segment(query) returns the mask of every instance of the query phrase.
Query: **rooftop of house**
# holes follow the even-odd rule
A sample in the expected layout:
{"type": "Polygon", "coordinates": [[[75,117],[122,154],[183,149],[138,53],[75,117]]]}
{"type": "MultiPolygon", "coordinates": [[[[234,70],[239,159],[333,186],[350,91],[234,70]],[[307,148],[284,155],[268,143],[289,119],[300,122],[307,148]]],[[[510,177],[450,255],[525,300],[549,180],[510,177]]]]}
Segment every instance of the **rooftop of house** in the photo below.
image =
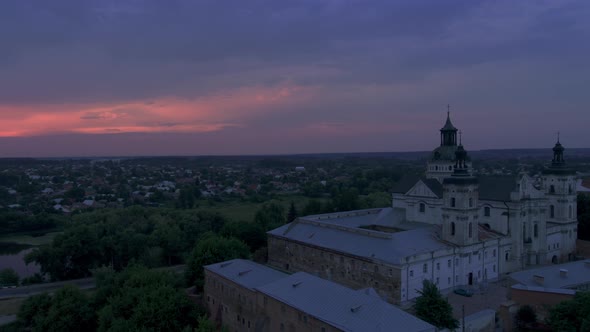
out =
{"type": "Polygon", "coordinates": [[[573,289],[580,285],[589,284],[590,282],[590,260],[583,260],[564,264],[554,265],[512,273],[511,278],[525,286],[530,286],[547,288],[552,289],[573,289]]]}
{"type": "Polygon", "coordinates": [[[435,331],[435,327],[419,319],[384,301],[371,289],[359,290],[353,290],[330,281],[319,278],[303,272],[299,272],[263,286],[257,288],[258,291],[320,320],[344,331],[391,331],[392,326],[401,331],[435,331]]]}

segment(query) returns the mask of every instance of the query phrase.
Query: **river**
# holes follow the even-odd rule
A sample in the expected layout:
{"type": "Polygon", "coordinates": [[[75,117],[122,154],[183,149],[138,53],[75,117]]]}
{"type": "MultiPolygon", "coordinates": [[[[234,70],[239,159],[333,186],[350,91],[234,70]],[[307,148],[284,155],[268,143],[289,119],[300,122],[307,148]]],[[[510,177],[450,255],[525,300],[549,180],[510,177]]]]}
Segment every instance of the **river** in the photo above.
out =
{"type": "Polygon", "coordinates": [[[18,274],[21,279],[27,277],[34,275],[36,273],[40,272],[40,267],[36,263],[32,263],[27,265],[24,260],[25,256],[35,248],[14,244],[0,243],[0,270],[7,268],[11,268],[15,270],[18,274]]]}

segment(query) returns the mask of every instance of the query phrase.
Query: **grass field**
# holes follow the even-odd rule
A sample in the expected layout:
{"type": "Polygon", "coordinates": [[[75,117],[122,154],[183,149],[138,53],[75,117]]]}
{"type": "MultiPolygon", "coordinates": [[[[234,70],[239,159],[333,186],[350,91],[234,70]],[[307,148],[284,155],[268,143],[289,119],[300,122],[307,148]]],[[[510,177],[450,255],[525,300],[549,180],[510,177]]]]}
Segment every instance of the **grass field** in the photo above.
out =
{"type": "MultiPolygon", "coordinates": [[[[257,211],[263,206],[264,202],[260,203],[237,201],[239,200],[234,201],[215,203],[212,207],[206,200],[198,201],[199,209],[207,211],[219,213],[232,221],[241,221],[252,222],[257,211]]],[[[285,210],[285,214],[288,213],[291,202],[295,203],[296,210],[300,213],[309,201],[309,197],[299,196],[279,196],[272,200],[282,205],[285,210]]]]}
{"type": "Polygon", "coordinates": [[[36,237],[26,234],[9,234],[0,236],[0,242],[21,244],[26,245],[37,246],[51,243],[51,242],[55,236],[62,232],[50,232],[40,236],[36,237]]]}
{"type": "Polygon", "coordinates": [[[12,299],[0,300],[0,316],[11,315],[16,315],[21,305],[25,300],[25,298],[14,298],[12,299]]]}

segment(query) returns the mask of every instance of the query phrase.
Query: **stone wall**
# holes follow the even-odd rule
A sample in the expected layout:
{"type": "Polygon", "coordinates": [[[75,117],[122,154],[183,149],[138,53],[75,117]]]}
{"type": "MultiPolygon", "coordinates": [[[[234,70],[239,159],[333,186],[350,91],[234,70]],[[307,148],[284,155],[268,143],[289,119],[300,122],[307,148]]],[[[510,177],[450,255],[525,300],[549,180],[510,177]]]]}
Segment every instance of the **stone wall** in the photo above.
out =
{"type": "Polygon", "coordinates": [[[204,296],[203,300],[211,316],[211,319],[219,325],[228,327],[230,331],[255,331],[255,326],[265,326],[264,321],[256,305],[256,293],[218,275],[205,270],[204,296]]]}
{"type": "Polygon", "coordinates": [[[261,309],[261,312],[265,323],[263,328],[256,331],[267,332],[282,332],[301,331],[324,332],[339,332],[341,330],[331,326],[299,310],[262,293],[257,293],[257,301],[261,309]]]}
{"type": "Polygon", "coordinates": [[[353,289],[374,288],[384,300],[398,305],[401,300],[401,271],[394,266],[360,257],[345,255],[341,253],[292,241],[274,236],[269,236],[268,240],[269,256],[268,265],[290,272],[306,272],[328,280],[333,281],[353,289]]]}

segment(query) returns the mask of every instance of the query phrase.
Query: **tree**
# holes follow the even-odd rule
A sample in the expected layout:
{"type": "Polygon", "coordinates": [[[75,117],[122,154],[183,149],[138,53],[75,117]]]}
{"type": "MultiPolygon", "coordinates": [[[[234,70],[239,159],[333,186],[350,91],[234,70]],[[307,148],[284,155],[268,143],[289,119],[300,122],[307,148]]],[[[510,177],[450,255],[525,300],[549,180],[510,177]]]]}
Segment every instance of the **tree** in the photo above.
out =
{"type": "Polygon", "coordinates": [[[244,242],[232,237],[228,238],[216,235],[208,234],[198,241],[196,246],[190,255],[187,262],[185,273],[187,283],[191,285],[195,285],[200,289],[203,285],[203,266],[238,258],[249,258],[250,254],[249,248],[244,242]]]}
{"type": "Polygon", "coordinates": [[[452,330],[458,328],[459,324],[458,320],[454,319],[452,315],[452,308],[446,299],[443,298],[439,290],[435,284],[428,280],[423,280],[423,290],[418,292],[422,295],[417,298],[414,307],[417,317],[435,326],[440,329],[444,329],[444,328],[452,330]]]}
{"type": "Polygon", "coordinates": [[[528,305],[522,305],[518,310],[515,315],[515,324],[518,329],[524,329],[531,324],[536,323],[537,319],[536,313],[532,307],[528,305]]]}
{"type": "Polygon", "coordinates": [[[189,330],[196,326],[199,313],[196,306],[192,303],[183,291],[178,288],[179,284],[178,277],[170,272],[149,270],[141,266],[132,266],[118,273],[109,268],[103,268],[96,270],[97,288],[95,299],[95,304],[98,309],[98,331],[181,331],[185,329],[189,330]]]}
{"type": "Polygon", "coordinates": [[[552,330],[559,331],[590,331],[590,292],[578,292],[572,300],[562,302],[550,309],[547,321],[552,330]]]}
{"type": "Polygon", "coordinates": [[[95,316],[94,311],[87,296],[74,286],[69,285],[59,289],[52,297],[46,294],[36,295],[29,298],[24,302],[19,311],[18,316],[19,323],[23,328],[35,331],[93,331],[95,328],[95,316]]]}
{"type": "Polygon", "coordinates": [[[297,218],[298,214],[296,210],[294,202],[291,202],[289,210],[287,217],[287,221],[288,223],[292,222],[297,218]]]}
{"type": "Polygon", "coordinates": [[[0,285],[5,285],[9,286],[18,285],[19,281],[19,276],[17,272],[13,269],[9,268],[5,268],[1,270],[0,271],[0,285]]]}
{"type": "Polygon", "coordinates": [[[285,224],[286,222],[285,214],[283,206],[282,206],[276,202],[270,202],[264,204],[256,213],[254,220],[256,224],[260,225],[264,230],[269,230],[280,226],[285,224]]]}
{"type": "Polygon", "coordinates": [[[51,305],[51,297],[46,293],[32,296],[25,300],[21,306],[17,315],[19,325],[24,328],[28,328],[34,331],[39,330],[43,330],[43,324],[45,324],[45,318],[51,305]]]}

